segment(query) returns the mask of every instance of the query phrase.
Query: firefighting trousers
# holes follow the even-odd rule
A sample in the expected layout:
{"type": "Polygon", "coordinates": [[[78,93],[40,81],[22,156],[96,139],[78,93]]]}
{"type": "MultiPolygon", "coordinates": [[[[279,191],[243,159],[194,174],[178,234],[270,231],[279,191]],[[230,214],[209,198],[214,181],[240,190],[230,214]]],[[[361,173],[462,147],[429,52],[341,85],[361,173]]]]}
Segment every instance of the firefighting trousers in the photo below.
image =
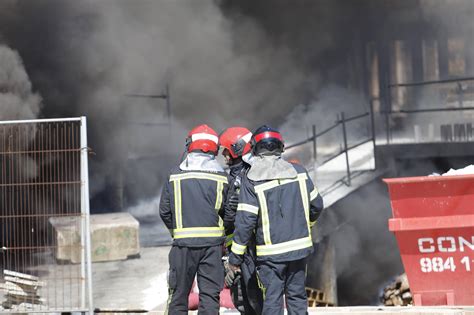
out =
{"type": "Polygon", "coordinates": [[[307,314],[307,295],[305,290],[306,274],[306,258],[294,261],[277,263],[266,261],[258,263],[257,269],[258,277],[264,293],[263,315],[284,315],[284,308],[283,295],[285,293],[287,310],[287,315],[298,315],[307,314]]]}
{"type": "Polygon", "coordinates": [[[243,314],[248,315],[259,315],[262,313],[263,301],[263,295],[258,285],[255,262],[251,255],[246,253],[243,258],[243,262],[241,265],[241,277],[239,285],[234,285],[231,289],[232,300],[237,309],[243,314]]]}
{"type": "Polygon", "coordinates": [[[177,314],[188,314],[188,298],[196,273],[199,292],[199,305],[198,314],[203,315],[215,315],[219,313],[219,294],[223,287],[224,279],[224,269],[222,261],[222,248],[219,244],[218,246],[202,247],[187,247],[173,246],[169,254],[169,263],[170,267],[168,280],[169,294],[167,309],[166,314],[174,315],[177,314]]]}

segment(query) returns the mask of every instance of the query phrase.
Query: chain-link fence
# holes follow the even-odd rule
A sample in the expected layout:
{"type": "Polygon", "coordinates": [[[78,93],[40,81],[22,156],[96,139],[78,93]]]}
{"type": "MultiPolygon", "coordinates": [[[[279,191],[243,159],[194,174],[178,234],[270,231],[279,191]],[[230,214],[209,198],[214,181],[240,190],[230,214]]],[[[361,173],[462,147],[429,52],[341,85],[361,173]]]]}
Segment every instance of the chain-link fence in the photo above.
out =
{"type": "Polygon", "coordinates": [[[1,302],[0,311],[9,313],[26,312],[48,312],[92,311],[91,271],[90,256],[88,178],[86,122],[84,118],[0,122],[0,227],[1,265],[0,284],[3,289],[0,295],[1,302]]]}

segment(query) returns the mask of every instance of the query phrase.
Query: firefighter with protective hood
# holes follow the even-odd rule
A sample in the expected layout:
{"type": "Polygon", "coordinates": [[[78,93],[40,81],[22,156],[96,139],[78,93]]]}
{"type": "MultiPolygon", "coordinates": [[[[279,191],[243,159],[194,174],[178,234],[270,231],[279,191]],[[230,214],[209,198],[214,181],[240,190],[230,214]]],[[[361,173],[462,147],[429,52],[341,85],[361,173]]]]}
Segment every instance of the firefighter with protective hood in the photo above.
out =
{"type": "MultiPolygon", "coordinates": [[[[224,223],[226,235],[226,246],[229,252],[232,245],[232,239],[234,231],[234,225],[235,217],[238,205],[239,196],[242,180],[250,166],[248,163],[251,158],[250,149],[250,141],[252,134],[247,128],[241,127],[230,127],[221,133],[219,140],[220,146],[224,149],[222,153],[229,168],[229,186],[226,199],[224,202],[224,223]]],[[[263,298],[262,293],[258,286],[256,275],[255,256],[255,237],[251,237],[247,250],[243,256],[243,260],[240,271],[236,272],[227,268],[226,272],[225,283],[230,289],[234,306],[238,309],[241,314],[261,314],[263,303],[263,298]]]]}
{"type": "Polygon", "coordinates": [[[229,178],[215,158],[218,151],[218,135],[213,129],[206,125],[200,125],[190,131],[186,140],[186,156],[179,166],[172,169],[162,191],[159,212],[163,221],[170,231],[173,238],[173,243],[169,256],[169,274],[168,278],[169,294],[166,314],[188,314],[188,298],[196,273],[199,290],[199,314],[219,314],[219,295],[224,283],[224,269],[222,259],[222,245],[225,239],[223,221],[221,217],[229,178]]]}
{"type": "Polygon", "coordinates": [[[313,244],[311,234],[312,227],[323,210],[323,201],[304,167],[300,165],[287,162],[281,157],[284,147],[282,136],[277,130],[267,126],[262,126],[254,132],[251,141],[253,157],[251,167],[242,181],[235,223],[235,228],[229,263],[229,267],[236,271],[242,268],[243,259],[250,240],[255,230],[256,240],[257,274],[264,296],[264,301],[262,314],[269,314],[273,315],[284,314],[283,294],[285,294],[288,314],[307,314],[307,298],[305,290],[306,272],[306,259],[313,251],[313,244]]]}

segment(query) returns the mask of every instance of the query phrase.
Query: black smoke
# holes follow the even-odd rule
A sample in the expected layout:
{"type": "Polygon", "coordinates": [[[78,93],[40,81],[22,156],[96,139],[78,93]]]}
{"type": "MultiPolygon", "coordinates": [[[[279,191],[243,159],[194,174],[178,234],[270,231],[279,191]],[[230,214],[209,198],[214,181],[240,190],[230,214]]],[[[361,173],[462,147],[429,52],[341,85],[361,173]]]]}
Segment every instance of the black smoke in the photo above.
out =
{"type": "MultiPolygon", "coordinates": [[[[267,35],[253,18],[241,16],[233,18],[225,17],[219,4],[211,1],[138,1],[77,1],[42,0],[33,2],[20,0],[2,2],[0,13],[0,32],[3,43],[20,53],[35,90],[42,95],[44,105],[38,117],[89,116],[89,143],[95,154],[91,159],[91,194],[95,196],[122,182],[140,183],[147,195],[158,190],[159,180],[150,180],[150,174],[159,173],[165,161],[177,159],[187,129],[199,123],[208,123],[219,131],[230,124],[244,124],[252,128],[261,122],[280,122],[304,92],[305,83],[310,80],[299,62],[294,61],[291,49],[267,40],[267,35]],[[171,87],[173,130],[163,125],[167,120],[164,101],[130,98],[126,94],[162,94],[167,84],[171,87]],[[126,172],[131,160],[151,164],[147,161],[153,158],[157,161],[152,169],[148,169],[144,177],[130,178],[126,172]]],[[[100,197],[94,208],[111,208],[109,200],[100,197]]]]}
{"type": "MultiPolygon", "coordinates": [[[[124,195],[124,208],[159,195],[160,182],[170,165],[176,163],[183,147],[186,131],[196,124],[207,123],[220,131],[228,125],[242,124],[252,129],[263,123],[288,126],[285,132],[293,134],[307,129],[308,119],[303,122],[286,121],[288,117],[313,117],[317,126],[331,125],[339,111],[358,113],[366,110],[369,99],[366,48],[367,43],[383,46],[396,39],[405,39],[411,43],[424,39],[459,35],[472,40],[473,0],[363,0],[359,1],[333,0],[212,1],[122,0],[81,1],[65,0],[2,0],[0,4],[0,45],[6,46],[18,66],[22,64],[29,77],[29,91],[38,101],[31,112],[2,113],[2,119],[43,118],[87,115],[89,125],[89,144],[93,151],[90,164],[92,207],[93,212],[118,210],[117,195],[124,195]],[[132,93],[161,94],[168,83],[171,89],[172,127],[164,125],[167,121],[164,101],[130,98],[125,95],[132,93]],[[296,114],[289,115],[297,105],[296,114]]],[[[465,54],[472,57],[471,43],[465,54]]],[[[370,243],[371,236],[363,238],[370,243]]]]}

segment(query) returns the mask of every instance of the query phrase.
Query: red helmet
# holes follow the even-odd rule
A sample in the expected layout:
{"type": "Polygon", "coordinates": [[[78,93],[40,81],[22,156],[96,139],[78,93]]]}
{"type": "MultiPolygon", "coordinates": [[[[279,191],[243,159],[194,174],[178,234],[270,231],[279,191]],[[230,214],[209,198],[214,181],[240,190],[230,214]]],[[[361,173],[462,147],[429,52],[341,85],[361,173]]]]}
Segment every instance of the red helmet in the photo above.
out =
{"type": "Polygon", "coordinates": [[[206,124],[204,124],[196,127],[191,130],[188,134],[188,138],[186,139],[187,151],[192,152],[196,150],[199,150],[203,152],[210,152],[216,155],[218,150],[218,136],[216,132],[206,124]]]}
{"type": "Polygon", "coordinates": [[[227,149],[232,157],[233,158],[241,157],[249,152],[251,148],[250,145],[250,141],[252,134],[247,128],[241,127],[230,127],[225,130],[220,134],[219,141],[220,145],[227,149]]]}

